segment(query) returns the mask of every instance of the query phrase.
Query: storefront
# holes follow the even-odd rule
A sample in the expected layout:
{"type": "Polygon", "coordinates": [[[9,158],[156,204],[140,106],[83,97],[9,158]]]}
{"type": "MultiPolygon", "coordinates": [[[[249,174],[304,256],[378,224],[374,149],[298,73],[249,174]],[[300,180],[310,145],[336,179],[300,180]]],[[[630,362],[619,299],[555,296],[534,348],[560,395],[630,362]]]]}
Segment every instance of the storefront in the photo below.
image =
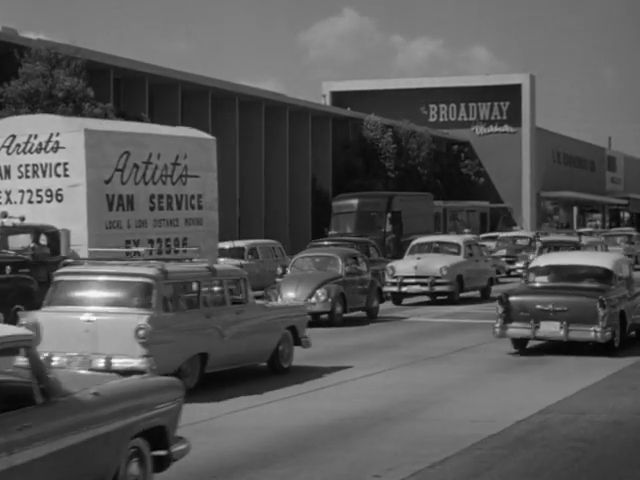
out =
{"type": "MultiPolygon", "coordinates": [[[[382,117],[406,120],[467,139],[481,162],[507,211],[512,211],[516,225],[525,229],[563,230],[587,227],[598,228],[632,224],[637,226],[640,218],[640,182],[632,186],[630,178],[640,179],[640,160],[593,144],[537,127],[535,115],[535,80],[531,74],[428,78],[325,82],[323,86],[324,93],[332,105],[357,111],[373,113],[382,117]]],[[[486,202],[489,198],[474,198],[486,202]]]]}

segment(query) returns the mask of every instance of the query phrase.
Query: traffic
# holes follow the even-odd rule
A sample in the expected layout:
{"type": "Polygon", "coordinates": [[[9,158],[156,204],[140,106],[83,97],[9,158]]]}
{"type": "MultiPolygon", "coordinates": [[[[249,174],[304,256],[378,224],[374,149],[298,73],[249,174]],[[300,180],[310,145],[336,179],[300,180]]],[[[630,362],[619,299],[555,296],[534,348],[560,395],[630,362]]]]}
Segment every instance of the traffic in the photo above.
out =
{"type": "MultiPolygon", "coordinates": [[[[198,134],[186,140],[184,127],[174,134],[129,133],[142,150],[190,151],[201,169],[187,170],[170,182],[162,178],[135,171],[120,182],[132,198],[162,195],[168,199],[197,198],[203,222],[173,224],[158,222],[157,209],[133,201],[124,208],[113,208],[114,192],[106,191],[123,156],[106,154],[128,147],[123,137],[114,151],[112,133],[102,124],[104,137],[98,136],[89,143],[98,150],[79,157],[87,169],[74,171],[83,190],[76,207],[87,215],[70,218],[64,208],[3,212],[0,230],[4,325],[0,325],[0,430],[11,433],[0,440],[0,476],[4,479],[37,479],[47,470],[49,478],[152,478],[154,473],[171,472],[189,463],[191,448],[199,451],[193,468],[211,468],[195,439],[179,429],[211,420],[215,401],[203,409],[188,409],[211,374],[237,375],[263,364],[277,377],[294,378],[282,388],[297,391],[305,381],[295,374],[299,357],[318,360],[323,373],[310,379],[318,408],[357,401],[379,413],[382,404],[368,403],[397,390],[378,390],[381,372],[403,370],[411,386],[425,382],[425,372],[409,368],[441,357],[421,352],[416,341],[426,333],[443,336],[443,344],[429,344],[436,351],[456,352],[489,347],[507,337],[518,357],[546,351],[537,344],[586,344],[598,352],[588,363],[619,355],[640,330],[640,300],[635,290],[634,268],[640,257],[640,234],[628,227],[595,232],[543,232],[509,228],[482,236],[443,222],[453,204],[435,204],[430,194],[368,193],[337,197],[326,237],[315,239],[299,252],[287,252],[276,239],[240,239],[218,242],[216,191],[205,182],[215,180],[215,139],[198,134]],[[356,362],[376,362],[379,348],[394,367],[376,364],[373,383],[359,382],[368,401],[334,388],[324,404],[318,396],[323,376],[341,386],[341,362],[355,362],[352,344],[345,346],[353,320],[380,327],[388,342],[367,332],[356,362]],[[466,318],[469,306],[481,309],[482,319],[466,318]],[[105,228],[104,221],[120,222],[120,229],[105,228]],[[148,184],[168,190],[150,195],[148,184]],[[420,316],[430,309],[438,310],[440,317],[420,316]],[[433,321],[448,327],[423,327],[433,321]],[[138,229],[141,236],[134,241],[129,236],[138,229]],[[99,152],[103,163],[92,164],[99,152]],[[112,171],[106,158],[116,162],[112,171]]],[[[402,472],[408,476],[420,468],[413,452],[402,472]]],[[[402,402],[415,411],[419,397],[402,397],[402,402]]],[[[436,366],[442,376],[437,382],[455,381],[436,366]]],[[[25,120],[5,119],[13,129],[25,120]]],[[[193,208],[184,207],[178,213],[191,216],[193,208]]],[[[357,414],[342,420],[358,424],[357,414]]],[[[94,134],[79,127],[80,136],[94,134]]],[[[226,478],[243,478],[238,471],[226,478]]],[[[27,122],[30,132],[38,122],[27,122]]],[[[327,421],[341,423],[339,415],[327,421]]]]}

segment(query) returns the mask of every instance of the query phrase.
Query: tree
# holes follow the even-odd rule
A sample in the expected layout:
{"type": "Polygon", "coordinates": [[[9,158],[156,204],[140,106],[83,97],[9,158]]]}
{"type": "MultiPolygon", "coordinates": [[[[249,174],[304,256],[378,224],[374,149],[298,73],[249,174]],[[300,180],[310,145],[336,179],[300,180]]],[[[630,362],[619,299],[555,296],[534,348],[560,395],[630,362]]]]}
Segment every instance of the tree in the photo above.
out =
{"type": "Polygon", "coordinates": [[[112,106],[97,101],[92,88],[88,86],[86,75],[86,66],[84,61],[44,48],[27,49],[23,54],[17,54],[20,64],[17,77],[0,86],[0,117],[15,115],[38,113],[47,113],[70,116],[106,118],[116,118],[112,106]]]}
{"type": "MultiPolygon", "coordinates": [[[[470,144],[453,144],[448,141],[446,150],[436,146],[432,137],[427,129],[406,121],[391,126],[375,115],[370,115],[365,118],[362,128],[362,144],[359,152],[361,157],[352,163],[360,165],[342,186],[343,191],[355,191],[367,189],[377,190],[426,191],[432,192],[439,199],[454,199],[459,200],[488,197],[493,201],[500,202],[499,197],[479,159],[470,144]]],[[[351,167],[343,167],[346,172],[355,168],[351,167]]]]}

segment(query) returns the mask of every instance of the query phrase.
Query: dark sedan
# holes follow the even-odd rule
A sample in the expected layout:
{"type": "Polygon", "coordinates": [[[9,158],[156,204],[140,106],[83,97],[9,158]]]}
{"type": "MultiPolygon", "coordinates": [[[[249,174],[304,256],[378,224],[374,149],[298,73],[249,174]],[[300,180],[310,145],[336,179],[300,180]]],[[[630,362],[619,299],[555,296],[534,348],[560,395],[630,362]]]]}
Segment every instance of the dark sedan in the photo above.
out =
{"type": "Polygon", "coordinates": [[[264,293],[268,301],[287,303],[304,303],[313,321],[319,319],[325,314],[333,325],[342,325],[344,313],[364,311],[369,319],[377,318],[383,297],[381,285],[372,274],[367,258],[360,251],[350,248],[336,247],[315,248],[305,250],[297,254],[292,260],[285,275],[272,287],[264,293]]]}
{"type": "Polygon", "coordinates": [[[362,253],[367,259],[369,263],[372,275],[379,281],[381,285],[384,284],[385,268],[390,260],[384,257],[381,252],[375,241],[366,237],[342,236],[331,236],[312,240],[305,248],[343,247],[356,249],[362,253]]]}
{"type": "Polygon", "coordinates": [[[497,338],[509,338],[515,350],[523,353],[530,341],[587,342],[604,344],[611,353],[617,352],[623,345],[629,333],[636,331],[640,328],[640,318],[631,262],[623,255],[607,252],[566,251],[544,254],[534,259],[528,269],[524,284],[501,295],[497,302],[498,318],[492,330],[497,338]]]}
{"type": "Polygon", "coordinates": [[[47,369],[35,347],[37,335],[24,328],[0,324],[0,455],[0,476],[3,480],[110,479],[134,478],[144,480],[153,478],[154,472],[162,472],[189,452],[190,443],[175,434],[184,401],[184,389],[180,381],[174,378],[147,375],[125,378],[113,374],[80,372],[64,369],[47,369]]]}

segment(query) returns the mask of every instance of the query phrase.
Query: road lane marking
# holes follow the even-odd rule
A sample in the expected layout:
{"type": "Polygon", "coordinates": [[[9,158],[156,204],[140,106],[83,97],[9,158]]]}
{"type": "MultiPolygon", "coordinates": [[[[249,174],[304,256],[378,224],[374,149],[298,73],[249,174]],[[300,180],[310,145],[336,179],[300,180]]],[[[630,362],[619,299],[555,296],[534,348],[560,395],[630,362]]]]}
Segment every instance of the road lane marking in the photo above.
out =
{"type": "Polygon", "coordinates": [[[417,317],[409,317],[403,320],[408,321],[422,322],[445,323],[462,323],[485,324],[491,324],[495,323],[495,320],[475,319],[466,319],[444,318],[439,318],[417,317]]]}

